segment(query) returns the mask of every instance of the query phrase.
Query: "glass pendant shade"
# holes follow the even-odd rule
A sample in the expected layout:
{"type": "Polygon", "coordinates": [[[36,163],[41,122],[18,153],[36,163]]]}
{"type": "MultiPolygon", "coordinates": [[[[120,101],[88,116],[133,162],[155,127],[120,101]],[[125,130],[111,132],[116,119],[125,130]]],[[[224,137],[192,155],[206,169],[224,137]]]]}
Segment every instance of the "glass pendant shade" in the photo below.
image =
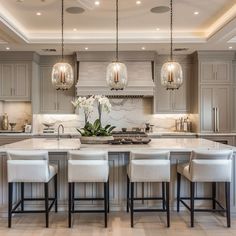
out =
{"type": "Polygon", "coordinates": [[[161,84],[168,90],[172,90],[179,89],[183,82],[183,74],[181,65],[177,62],[170,61],[172,62],[167,62],[162,66],[161,71],[161,84]]]}
{"type": "Polygon", "coordinates": [[[113,62],[108,65],[107,70],[106,79],[107,83],[111,90],[123,90],[127,85],[127,68],[125,64],[118,62],[113,62]]]}
{"type": "Polygon", "coordinates": [[[73,76],[73,70],[70,64],[62,62],[61,63],[57,63],[53,66],[52,73],[52,83],[56,90],[67,90],[72,87],[74,81],[73,76]]]}

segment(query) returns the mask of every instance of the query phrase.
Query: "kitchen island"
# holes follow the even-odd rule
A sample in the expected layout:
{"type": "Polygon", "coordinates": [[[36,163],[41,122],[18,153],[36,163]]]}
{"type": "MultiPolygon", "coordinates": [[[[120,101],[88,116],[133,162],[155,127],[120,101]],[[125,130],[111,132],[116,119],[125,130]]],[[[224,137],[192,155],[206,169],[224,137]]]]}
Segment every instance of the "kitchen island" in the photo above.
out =
{"type": "MultiPolygon", "coordinates": [[[[90,145],[80,144],[80,139],[59,139],[61,140],[46,138],[33,138],[6,145],[0,147],[0,153],[1,157],[0,166],[1,173],[0,178],[0,208],[3,215],[7,210],[7,183],[6,152],[9,150],[49,150],[50,162],[58,166],[58,187],[59,209],[64,211],[67,207],[67,151],[82,149],[80,150],[98,149],[107,150],[109,153],[110,177],[110,196],[111,210],[124,210],[126,197],[126,167],[129,161],[129,153],[133,150],[170,150],[171,154],[171,187],[170,191],[171,201],[171,205],[173,209],[175,208],[176,190],[176,166],[178,162],[183,162],[188,161],[192,150],[217,149],[233,149],[235,154],[233,160],[233,166],[231,192],[232,213],[236,213],[236,165],[235,160],[236,152],[236,148],[234,147],[218,143],[203,139],[194,138],[168,139],[153,139],[148,145],[90,145]]],[[[75,193],[81,197],[89,197],[102,196],[103,190],[101,184],[90,184],[78,184],[79,192],[77,187],[75,193]]],[[[135,194],[139,196],[161,195],[161,185],[145,184],[137,184],[135,194]]],[[[26,193],[28,197],[41,197],[43,194],[43,185],[39,184],[26,184],[26,193]]],[[[204,184],[200,183],[196,187],[198,196],[209,196],[211,193],[211,185],[207,183],[204,184]]],[[[182,195],[188,195],[189,191],[188,181],[183,181],[182,186],[182,195]]],[[[223,185],[219,184],[217,189],[218,199],[224,199],[223,185]]],[[[141,205],[153,205],[153,201],[138,203],[141,205]]],[[[195,205],[207,206],[210,202],[199,202],[195,205]]],[[[18,186],[15,186],[15,191],[20,194],[18,186]]],[[[93,205],[99,206],[99,202],[93,201],[93,205]]],[[[82,203],[86,205],[87,202],[82,203]]],[[[41,206],[39,202],[38,207],[41,206]]]]}

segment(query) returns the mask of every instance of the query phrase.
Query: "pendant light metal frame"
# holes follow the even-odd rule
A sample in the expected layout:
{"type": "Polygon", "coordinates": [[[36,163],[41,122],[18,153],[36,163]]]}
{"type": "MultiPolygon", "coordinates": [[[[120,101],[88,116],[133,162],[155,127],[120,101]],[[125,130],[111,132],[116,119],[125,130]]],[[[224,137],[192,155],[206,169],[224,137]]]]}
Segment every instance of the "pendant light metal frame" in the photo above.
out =
{"type": "Polygon", "coordinates": [[[116,44],[115,61],[114,61],[108,65],[107,69],[107,73],[106,77],[107,83],[111,90],[123,90],[127,85],[127,69],[125,64],[120,62],[119,59],[119,2],[120,1],[116,0],[116,44]]]}
{"type": "Polygon", "coordinates": [[[73,80],[74,75],[73,74],[73,70],[70,64],[64,62],[64,0],[61,0],[61,62],[57,63],[53,66],[52,75],[52,83],[56,90],[67,90],[72,87],[72,86],[74,83],[74,78],[73,80]]]}
{"type": "Polygon", "coordinates": [[[170,56],[169,61],[164,64],[163,65],[161,71],[161,84],[168,90],[174,90],[179,89],[183,82],[183,74],[181,65],[177,62],[173,60],[173,0],[170,0],[170,56]]]}

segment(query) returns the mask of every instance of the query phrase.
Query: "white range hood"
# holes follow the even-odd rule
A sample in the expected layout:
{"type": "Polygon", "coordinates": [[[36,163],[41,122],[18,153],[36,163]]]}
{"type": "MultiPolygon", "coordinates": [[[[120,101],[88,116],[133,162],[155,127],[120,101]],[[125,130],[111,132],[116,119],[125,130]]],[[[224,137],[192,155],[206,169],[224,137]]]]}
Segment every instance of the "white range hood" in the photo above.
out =
{"type": "Polygon", "coordinates": [[[100,61],[96,62],[88,61],[80,61],[79,64],[78,82],[76,86],[77,92],[77,96],[81,96],[96,95],[100,94],[108,96],[146,96],[150,97],[154,95],[154,87],[155,87],[153,79],[154,70],[153,69],[153,61],[131,61],[123,62],[127,65],[128,79],[128,83],[127,87],[123,90],[119,91],[109,90],[111,89],[107,86],[106,79],[106,69],[110,61],[100,61]]]}

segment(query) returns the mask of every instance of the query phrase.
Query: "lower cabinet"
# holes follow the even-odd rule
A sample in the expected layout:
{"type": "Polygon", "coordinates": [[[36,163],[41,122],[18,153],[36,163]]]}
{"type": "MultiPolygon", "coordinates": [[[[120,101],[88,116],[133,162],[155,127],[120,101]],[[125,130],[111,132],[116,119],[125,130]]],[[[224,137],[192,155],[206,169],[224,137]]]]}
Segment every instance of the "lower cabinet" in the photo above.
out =
{"type": "Polygon", "coordinates": [[[235,145],[234,141],[234,137],[233,135],[231,136],[215,135],[205,135],[201,136],[201,135],[198,137],[206,139],[216,142],[218,142],[224,144],[233,146],[235,145]]]}

